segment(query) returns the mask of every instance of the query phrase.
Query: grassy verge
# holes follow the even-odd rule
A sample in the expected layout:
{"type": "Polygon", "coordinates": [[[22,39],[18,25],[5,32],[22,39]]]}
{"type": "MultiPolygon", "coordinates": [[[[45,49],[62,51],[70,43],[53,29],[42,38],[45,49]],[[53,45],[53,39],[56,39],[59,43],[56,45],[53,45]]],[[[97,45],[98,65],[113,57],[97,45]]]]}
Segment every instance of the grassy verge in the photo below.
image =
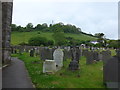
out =
{"type": "Polygon", "coordinates": [[[45,74],[42,73],[42,69],[43,61],[38,58],[40,57],[29,57],[29,54],[28,53],[24,53],[23,55],[16,54],[12,54],[13,57],[17,57],[22,60],[23,60],[25,64],[30,76],[32,80],[32,81],[36,87],[37,88],[104,88],[103,81],[103,71],[101,69],[103,65],[103,64],[104,63],[100,62],[90,65],[86,65],[86,60],[85,62],[86,58],[85,57],[81,57],[80,64],[80,70],[74,72],[70,71],[67,69],[69,64],[70,60],[68,60],[64,61],[64,66],[61,70],[57,72],[53,75],[49,75],[45,74]],[[77,76],[80,75],[80,77],[77,76]]]}

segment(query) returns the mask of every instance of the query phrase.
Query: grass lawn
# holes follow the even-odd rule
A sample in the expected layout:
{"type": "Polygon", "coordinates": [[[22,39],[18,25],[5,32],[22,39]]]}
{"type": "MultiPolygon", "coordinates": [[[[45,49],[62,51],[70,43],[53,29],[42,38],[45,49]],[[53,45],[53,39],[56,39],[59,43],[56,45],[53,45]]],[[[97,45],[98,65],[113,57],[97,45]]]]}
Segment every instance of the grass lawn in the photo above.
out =
{"type": "Polygon", "coordinates": [[[85,57],[81,57],[80,64],[80,70],[74,72],[70,71],[67,69],[70,62],[70,60],[68,60],[64,61],[64,67],[59,71],[52,75],[43,74],[42,72],[43,66],[42,68],[43,62],[43,61],[38,58],[40,57],[30,57],[28,53],[23,53],[23,55],[16,54],[12,54],[13,57],[17,57],[22,60],[23,60],[25,64],[30,76],[33,83],[36,87],[37,88],[105,88],[103,84],[103,71],[101,69],[103,65],[103,63],[102,62],[98,62],[91,65],[86,65],[86,59],[85,57]],[[33,63],[34,61],[38,62],[40,63],[33,63]],[[62,75],[59,74],[62,73],[62,75]],[[80,77],[77,76],[80,75],[80,77]]]}
{"type": "MultiPolygon", "coordinates": [[[[28,42],[29,38],[36,36],[40,36],[45,37],[50,40],[53,40],[52,34],[54,33],[47,32],[43,33],[45,32],[40,32],[42,33],[38,34],[38,31],[35,31],[33,32],[12,32],[11,37],[11,44],[13,45],[17,45],[22,42],[28,42]]],[[[84,40],[97,40],[95,39],[97,38],[86,35],[82,34],[75,34],[65,33],[65,36],[69,36],[75,38],[75,39],[84,40]]]]}

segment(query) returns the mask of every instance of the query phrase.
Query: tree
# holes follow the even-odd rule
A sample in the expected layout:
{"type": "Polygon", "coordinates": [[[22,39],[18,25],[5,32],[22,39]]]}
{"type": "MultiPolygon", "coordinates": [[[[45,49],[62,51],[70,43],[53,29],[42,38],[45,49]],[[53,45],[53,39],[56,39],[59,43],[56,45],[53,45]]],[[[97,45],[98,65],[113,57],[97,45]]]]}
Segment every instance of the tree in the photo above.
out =
{"type": "Polygon", "coordinates": [[[64,45],[65,45],[67,41],[66,40],[64,33],[63,31],[62,33],[62,29],[61,31],[59,27],[58,29],[54,30],[53,37],[55,41],[55,45],[59,46],[64,45]]]}
{"type": "Polygon", "coordinates": [[[95,36],[99,39],[96,40],[99,42],[98,46],[105,47],[106,47],[106,39],[104,37],[105,34],[101,33],[97,33],[93,36],[95,36]]]}
{"type": "Polygon", "coordinates": [[[15,24],[11,24],[11,30],[13,31],[17,31],[17,25],[15,24]]]}
{"type": "Polygon", "coordinates": [[[42,46],[47,46],[47,42],[48,42],[47,38],[38,36],[34,37],[33,37],[29,39],[28,44],[34,46],[39,46],[44,45],[42,46]]]}
{"type": "Polygon", "coordinates": [[[32,23],[28,23],[26,26],[27,29],[33,29],[33,24],[32,23]]]}

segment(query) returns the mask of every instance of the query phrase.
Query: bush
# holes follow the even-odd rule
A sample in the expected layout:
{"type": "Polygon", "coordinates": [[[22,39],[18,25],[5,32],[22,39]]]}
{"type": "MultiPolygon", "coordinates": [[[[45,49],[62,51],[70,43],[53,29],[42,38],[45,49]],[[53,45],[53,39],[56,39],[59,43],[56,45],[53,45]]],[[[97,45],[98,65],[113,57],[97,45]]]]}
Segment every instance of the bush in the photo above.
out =
{"type": "Polygon", "coordinates": [[[54,41],[52,40],[48,40],[47,45],[49,46],[53,46],[54,45],[54,41]]]}
{"type": "Polygon", "coordinates": [[[48,41],[45,37],[35,36],[37,37],[33,37],[29,39],[28,44],[32,46],[42,46],[40,45],[46,46],[48,41]]]}
{"type": "Polygon", "coordinates": [[[21,43],[18,44],[20,45],[27,45],[29,44],[25,42],[21,42],[21,43]]]}

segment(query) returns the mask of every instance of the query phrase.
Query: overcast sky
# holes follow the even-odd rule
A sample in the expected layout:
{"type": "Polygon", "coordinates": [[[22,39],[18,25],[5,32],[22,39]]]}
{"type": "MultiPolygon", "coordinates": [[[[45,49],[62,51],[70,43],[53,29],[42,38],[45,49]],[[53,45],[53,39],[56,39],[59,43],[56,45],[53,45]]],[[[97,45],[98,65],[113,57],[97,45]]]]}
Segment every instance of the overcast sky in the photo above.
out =
{"type": "Polygon", "coordinates": [[[64,22],[62,23],[66,24],[71,24],[81,28],[82,31],[84,32],[93,34],[98,33],[104,33],[106,36],[106,38],[113,39],[117,39],[118,37],[118,3],[116,2],[82,2],[74,1],[74,0],[71,2],[65,1],[67,2],[62,1],[62,2],[49,1],[50,2],[44,2],[44,0],[14,0],[13,13],[13,23],[19,25],[24,26],[28,23],[32,22],[34,26],[40,23],[40,24],[44,23],[51,24],[53,19],[54,23],[64,22]]]}

